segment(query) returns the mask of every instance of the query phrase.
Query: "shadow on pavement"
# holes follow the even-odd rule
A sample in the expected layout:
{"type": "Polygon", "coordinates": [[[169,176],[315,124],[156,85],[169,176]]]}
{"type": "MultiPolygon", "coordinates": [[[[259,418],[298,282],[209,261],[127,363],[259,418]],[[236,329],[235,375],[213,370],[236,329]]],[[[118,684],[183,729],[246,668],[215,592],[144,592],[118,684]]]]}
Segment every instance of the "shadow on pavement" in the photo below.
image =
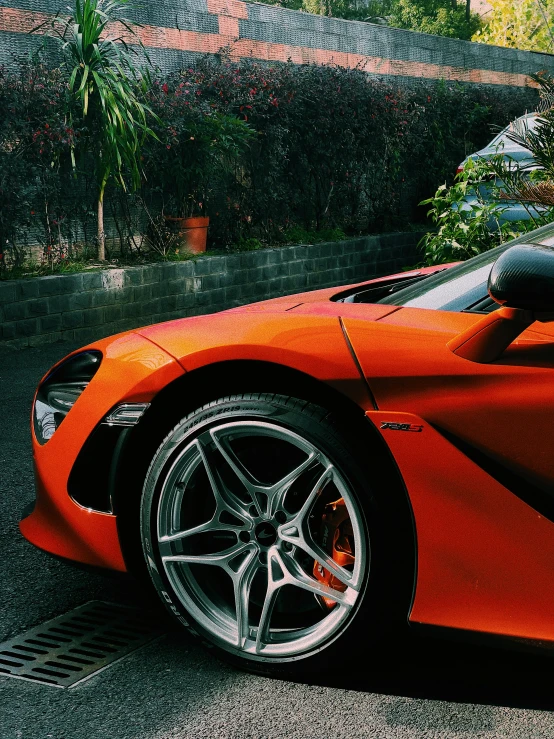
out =
{"type": "Polygon", "coordinates": [[[353,673],[334,676],[331,668],[328,678],[317,683],[330,687],[414,698],[554,711],[554,682],[552,678],[554,667],[554,655],[545,650],[530,652],[514,643],[514,648],[489,646],[461,641],[452,638],[437,638],[430,635],[412,633],[400,650],[391,649],[387,656],[374,659],[369,652],[360,659],[360,668],[353,673]]]}

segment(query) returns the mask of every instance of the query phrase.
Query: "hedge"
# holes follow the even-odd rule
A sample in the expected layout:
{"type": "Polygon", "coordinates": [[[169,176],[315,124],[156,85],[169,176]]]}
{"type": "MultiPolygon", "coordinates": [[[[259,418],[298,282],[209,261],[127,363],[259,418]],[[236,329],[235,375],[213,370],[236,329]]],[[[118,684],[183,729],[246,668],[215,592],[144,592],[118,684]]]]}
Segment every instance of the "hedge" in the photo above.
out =
{"type": "MultiPolygon", "coordinates": [[[[247,145],[230,156],[228,149],[211,170],[202,209],[211,216],[209,248],[220,248],[254,239],[270,244],[294,240],[295,230],[339,229],[348,234],[371,233],[400,228],[425,216],[417,203],[434,192],[440,182],[451,181],[459,161],[491,140],[493,125],[502,126],[534,105],[536,93],[528,89],[423,81],[413,86],[369,76],[360,70],[328,66],[259,63],[249,60],[234,62],[224,53],[202,59],[197,65],[165,77],[154,74],[147,102],[162,123],[153,124],[159,138],[147,140],[143,151],[144,183],[136,194],[113,188],[108,194],[106,212],[111,218],[111,236],[120,251],[143,249],[135,234],[145,230],[149,221],[169,212],[173,183],[168,174],[172,158],[195,137],[188,134],[216,115],[244,122],[252,131],[247,145]]],[[[63,68],[54,70],[35,60],[10,70],[0,69],[0,240],[0,259],[21,260],[29,243],[40,243],[47,258],[64,259],[85,245],[94,246],[94,170],[89,156],[95,144],[94,121],[83,120],[68,92],[63,68]]]]}

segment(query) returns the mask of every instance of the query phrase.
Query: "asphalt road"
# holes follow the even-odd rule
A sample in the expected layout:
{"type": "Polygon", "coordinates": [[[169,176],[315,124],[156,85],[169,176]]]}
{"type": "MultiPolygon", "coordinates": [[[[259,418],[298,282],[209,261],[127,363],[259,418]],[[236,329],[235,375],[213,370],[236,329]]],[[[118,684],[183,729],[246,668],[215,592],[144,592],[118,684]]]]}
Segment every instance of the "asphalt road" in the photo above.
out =
{"type": "MultiPolygon", "coordinates": [[[[493,737],[520,739],[554,737],[554,658],[415,637],[402,653],[379,663],[362,665],[358,675],[340,675],[330,663],[319,684],[303,684],[271,680],[242,673],[223,664],[188,638],[172,630],[71,691],[0,677],[0,739],[163,739],[230,738],[353,739],[364,737],[399,739],[493,737]]],[[[19,513],[34,496],[28,423],[32,393],[40,377],[55,361],[75,347],[63,343],[43,348],[0,352],[0,642],[94,598],[141,605],[145,600],[134,582],[79,570],[38,551],[24,541],[18,530],[19,513]]]]}

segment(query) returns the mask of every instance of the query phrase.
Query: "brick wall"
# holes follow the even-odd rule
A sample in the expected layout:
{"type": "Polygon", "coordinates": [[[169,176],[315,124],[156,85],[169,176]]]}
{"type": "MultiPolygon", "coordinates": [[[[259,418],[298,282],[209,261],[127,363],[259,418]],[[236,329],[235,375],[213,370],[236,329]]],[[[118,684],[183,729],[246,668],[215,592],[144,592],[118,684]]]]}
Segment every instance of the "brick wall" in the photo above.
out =
{"type": "Polygon", "coordinates": [[[317,288],[352,283],[399,271],[421,260],[417,245],[422,233],[370,235],[334,243],[276,248],[225,256],[205,256],[195,260],[126,268],[0,282],[0,346],[22,347],[36,346],[61,340],[86,343],[117,332],[175,318],[213,312],[256,301],[317,288]]]}
{"type": "MultiPolygon", "coordinates": [[[[220,48],[230,46],[234,58],[248,57],[271,61],[286,61],[290,58],[297,63],[337,64],[347,67],[359,67],[372,74],[409,80],[420,78],[458,80],[462,82],[523,87],[532,85],[527,75],[542,70],[554,71],[554,56],[490,46],[353,21],[329,18],[240,0],[152,0],[129,9],[127,14],[143,25],[136,29],[153,62],[165,70],[180,68],[190,63],[201,53],[217,53],[220,48]]],[[[14,56],[29,51],[42,43],[39,36],[29,36],[28,32],[60,11],[64,13],[67,3],[63,0],[0,0],[0,64],[11,64],[14,56]]]]}

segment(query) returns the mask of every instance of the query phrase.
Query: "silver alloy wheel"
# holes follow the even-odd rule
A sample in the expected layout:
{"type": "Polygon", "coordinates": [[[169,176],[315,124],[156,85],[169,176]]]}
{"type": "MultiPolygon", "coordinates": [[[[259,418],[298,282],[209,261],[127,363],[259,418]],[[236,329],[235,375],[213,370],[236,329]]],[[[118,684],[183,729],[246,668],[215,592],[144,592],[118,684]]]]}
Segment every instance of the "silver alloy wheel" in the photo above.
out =
{"type": "Polygon", "coordinates": [[[335,638],[343,630],[359,600],[369,565],[369,549],[362,511],[344,477],[323,452],[297,433],[276,424],[250,420],[222,423],[204,431],[181,450],[163,481],[157,509],[157,535],[159,552],[166,575],[183,606],[218,646],[251,659],[287,660],[318,649],[335,638]],[[339,565],[317,540],[314,527],[320,524],[322,505],[343,498],[352,530],[352,550],[356,557],[351,570],[339,565]],[[313,572],[315,562],[341,584],[339,590],[315,578],[313,572]],[[197,508],[210,499],[206,515],[198,522],[197,508]],[[310,605],[301,614],[299,604],[308,597],[310,605]],[[289,464],[283,473],[283,459],[289,464]],[[267,478],[263,483],[257,477],[267,478]]]}

